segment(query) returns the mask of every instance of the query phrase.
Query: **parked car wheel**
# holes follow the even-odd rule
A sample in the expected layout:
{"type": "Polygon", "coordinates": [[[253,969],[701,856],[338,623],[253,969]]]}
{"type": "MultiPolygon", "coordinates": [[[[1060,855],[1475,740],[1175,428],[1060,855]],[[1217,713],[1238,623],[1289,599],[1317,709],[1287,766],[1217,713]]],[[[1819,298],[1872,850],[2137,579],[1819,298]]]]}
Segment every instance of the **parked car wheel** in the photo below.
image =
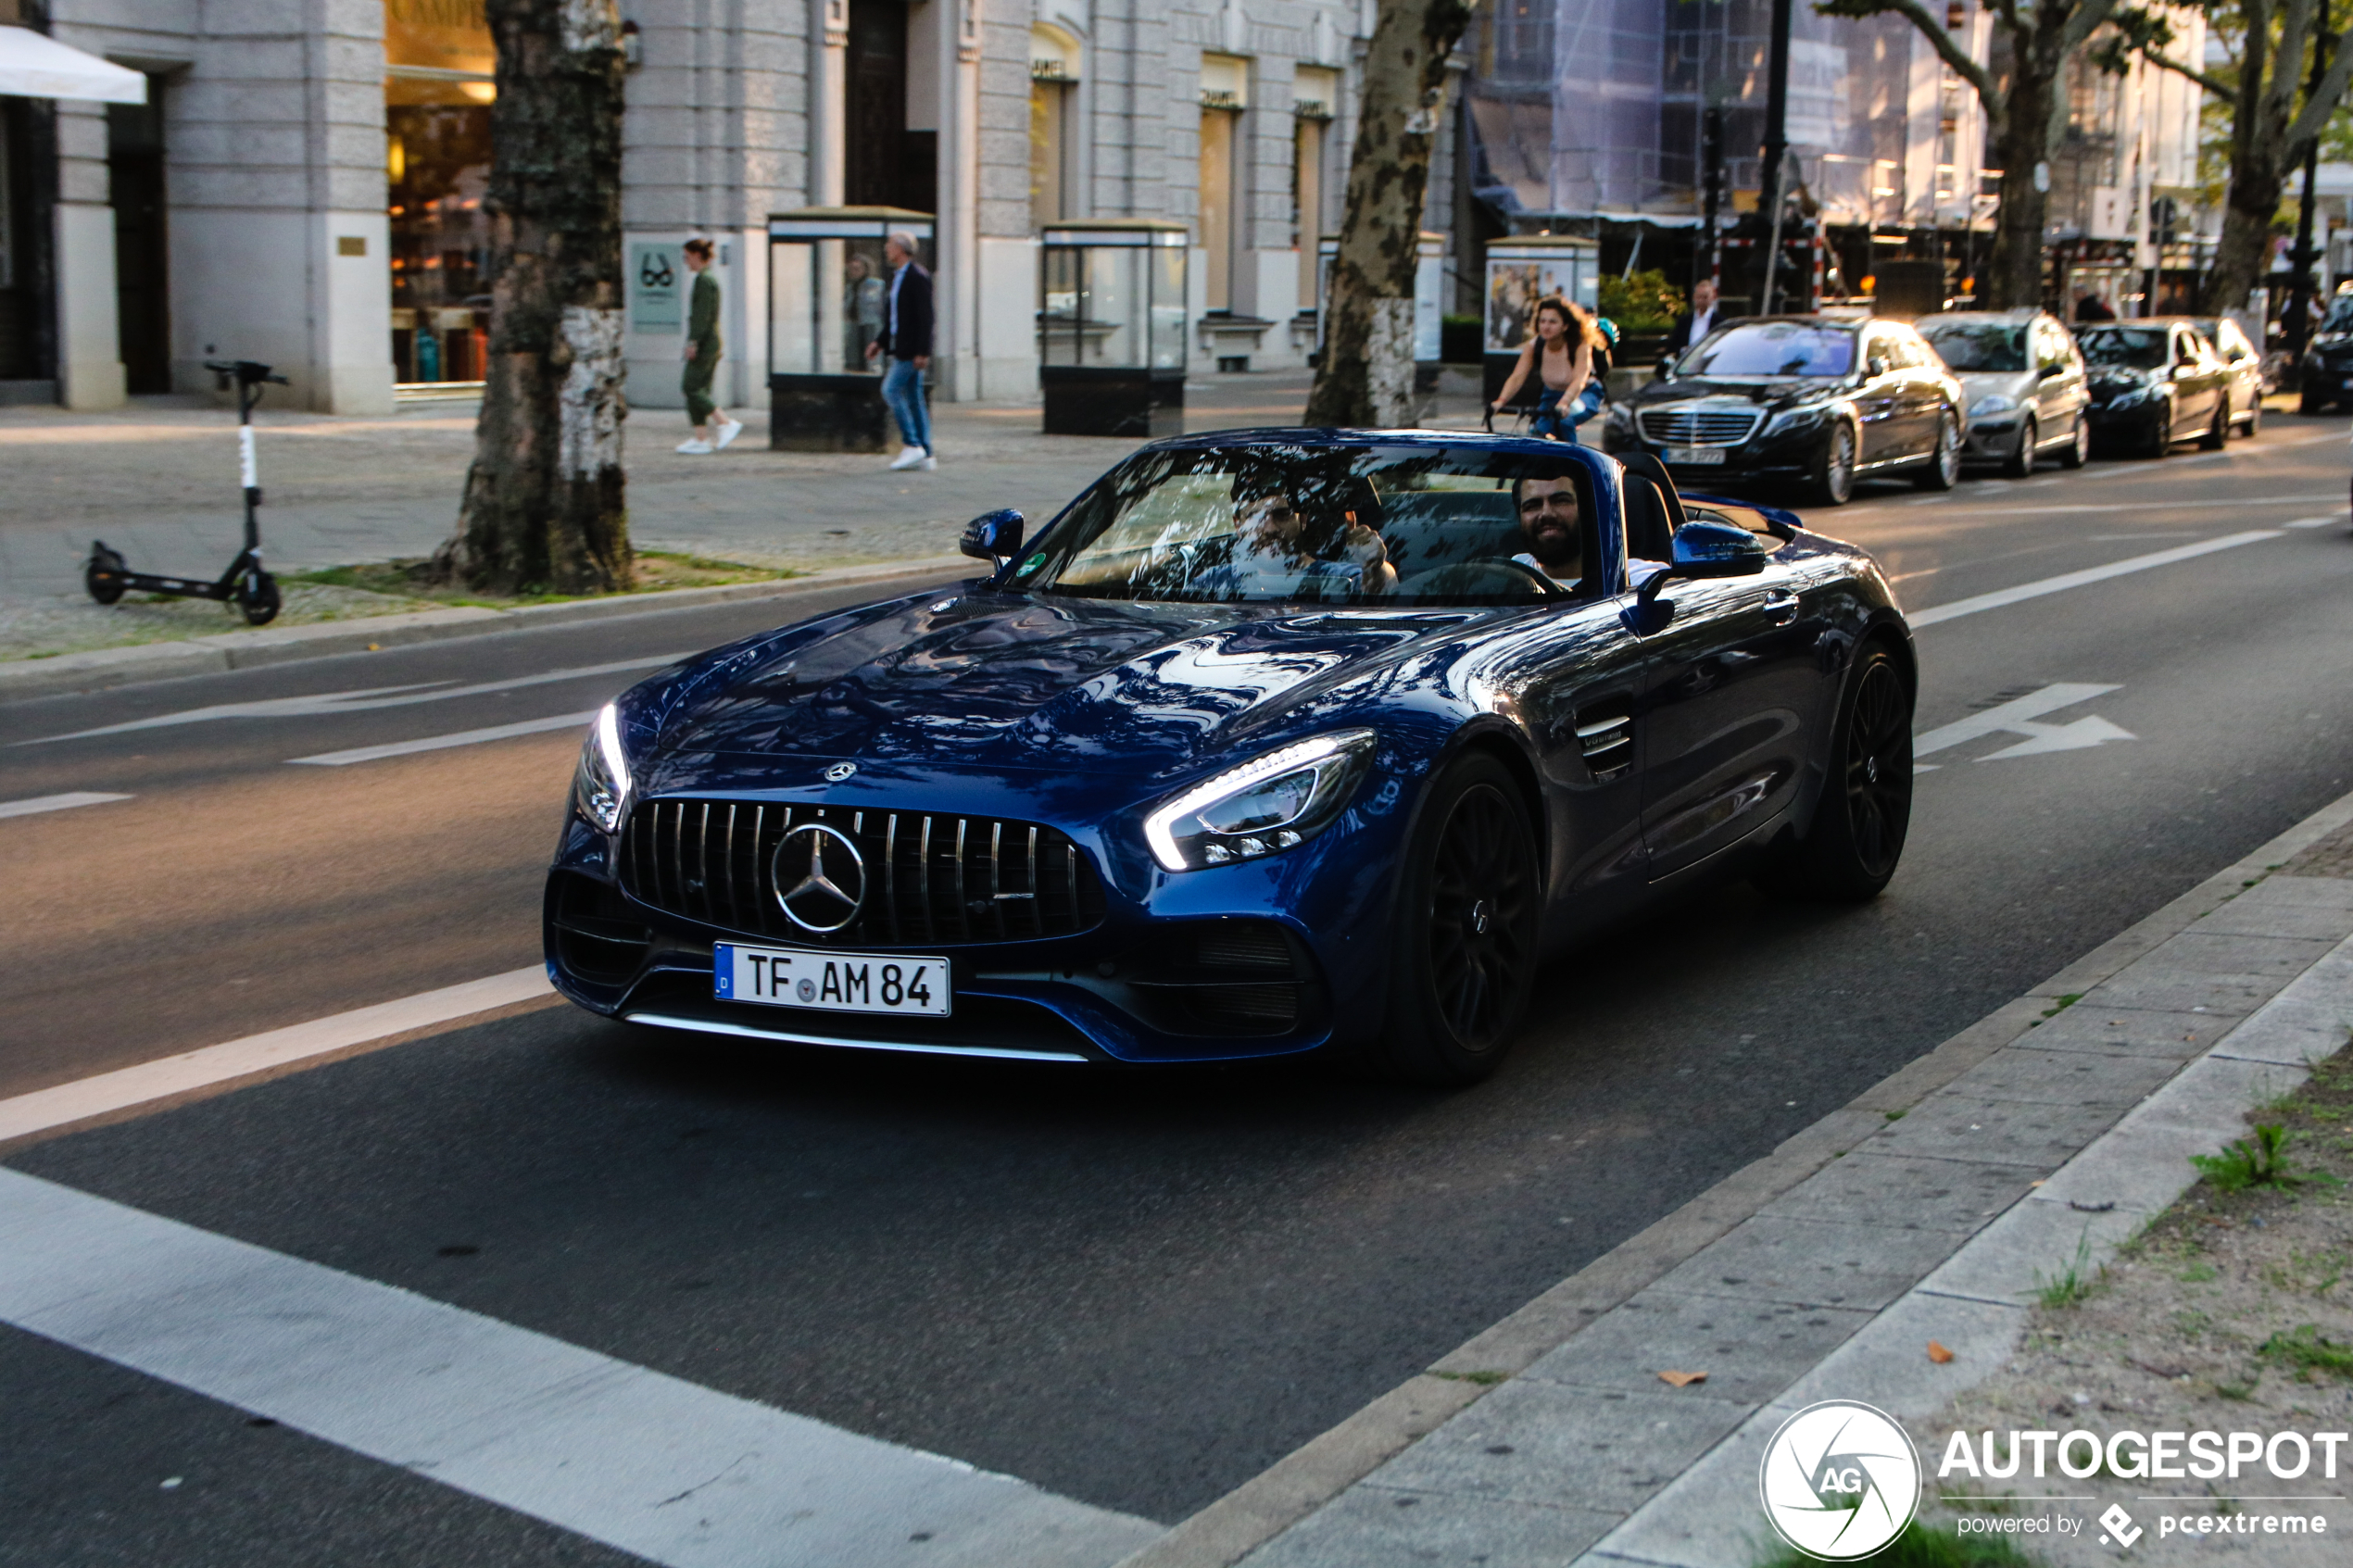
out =
{"type": "Polygon", "coordinates": [[[2243,434],[2251,439],[2259,434],[2263,408],[2259,393],[2258,397],[2251,405],[2243,420],[2243,434]]]}
{"type": "Polygon", "coordinates": [[[1534,835],[1518,786],[1501,762],[1483,753],[1471,753],[1453,763],[1433,784],[1400,874],[1387,1022],[1378,1047],[1377,1066],[1384,1076],[1435,1086],[1468,1085],[1487,1076],[1504,1055],[1526,1009],[1536,968],[1541,888],[1534,835]]]}
{"type": "Polygon", "coordinates": [[[2312,417],[2327,412],[2332,400],[2325,395],[2308,389],[2300,395],[2298,411],[2302,416],[2312,417]]]}
{"type": "Polygon", "coordinates": [[[2140,440],[2139,456],[2148,459],[2163,459],[2171,451],[2174,420],[2172,406],[2169,401],[2160,404],[2155,410],[2140,440]]]}
{"type": "Polygon", "coordinates": [[[2091,431],[2088,423],[2079,411],[2075,421],[2073,437],[2070,443],[2059,449],[2058,458],[2062,468],[2069,470],[2081,470],[2089,460],[2091,446],[2091,431]]]}
{"type": "Polygon", "coordinates": [[[2230,430],[2230,415],[2227,395],[2218,406],[2210,427],[2200,438],[2199,445],[2203,450],[2219,451],[2226,447],[2230,430]]]}
{"type": "Polygon", "coordinates": [[[1843,506],[1852,495],[1856,441],[1852,427],[1841,420],[1833,423],[1817,458],[1807,486],[1811,501],[1823,506],[1843,506]]]}
{"type": "Polygon", "coordinates": [[[1957,421],[1949,410],[1940,413],[1936,444],[1927,461],[1915,473],[1914,482],[1921,490],[1948,491],[1957,483],[1961,470],[1960,436],[1957,421]]]}
{"type": "Polygon", "coordinates": [[[2038,426],[2033,417],[2030,415],[2023,420],[2017,448],[2003,465],[2002,471],[2005,477],[2022,479],[2031,477],[2035,470],[2037,460],[2038,426]]]}
{"type": "Polygon", "coordinates": [[[1782,843],[1754,875],[1761,888],[1777,896],[1849,902],[1867,901],[1882,890],[1894,872],[1906,841],[1913,790],[1912,696],[1892,654],[1881,644],[1869,644],[1856,661],[1831,738],[1833,766],[1806,835],[1782,843]]]}

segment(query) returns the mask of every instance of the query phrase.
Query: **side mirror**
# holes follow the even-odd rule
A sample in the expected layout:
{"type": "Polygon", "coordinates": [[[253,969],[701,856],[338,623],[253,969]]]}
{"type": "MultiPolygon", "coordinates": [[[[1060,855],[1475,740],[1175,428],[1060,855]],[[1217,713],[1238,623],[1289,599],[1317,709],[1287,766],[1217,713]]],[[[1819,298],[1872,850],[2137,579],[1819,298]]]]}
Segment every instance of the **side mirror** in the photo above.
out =
{"type": "Polygon", "coordinates": [[[960,552],[966,556],[988,560],[999,570],[1021,547],[1026,520],[1021,512],[1011,509],[1000,509],[982,514],[969,522],[960,541],[960,552]]]}
{"type": "Polygon", "coordinates": [[[1866,370],[1869,377],[1875,379],[1886,375],[1891,368],[1889,360],[1884,356],[1873,355],[1866,361],[1866,370]]]}
{"type": "Polygon", "coordinates": [[[1770,552],[1765,543],[1746,529],[1729,523],[1693,521],[1675,532],[1667,570],[1655,574],[1642,585],[1630,618],[1636,632],[1648,635],[1663,628],[1671,617],[1667,607],[1656,604],[1658,595],[1672,578],[1718,579],[1762,573],[1770,552]]]}
{"type": "Polygon", "coordinates": [[[2045,381],[2058,378],[2065,373],[2069,367],[2063,363],[2050,363],[2041,367],[2038,372],[2038,380],[2045,381]]]}

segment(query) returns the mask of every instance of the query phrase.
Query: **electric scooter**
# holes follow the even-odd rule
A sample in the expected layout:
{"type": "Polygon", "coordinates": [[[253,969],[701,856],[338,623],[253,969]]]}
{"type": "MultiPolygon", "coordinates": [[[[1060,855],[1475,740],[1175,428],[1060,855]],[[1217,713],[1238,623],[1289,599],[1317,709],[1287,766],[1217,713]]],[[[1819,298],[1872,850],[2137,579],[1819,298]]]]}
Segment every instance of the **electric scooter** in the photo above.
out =
{"type": "Polygon", "coordinates": [[[86,590],[99,605],[113,605],[130,591],[233,602],[251,626],[266,625],[279,613],[283,599],[277,580],[263,568],[257,514],[263,497],[258,483],[251,414],[260,399],[262,383],[288,384],[285,377],[273,374],[270,366],[248,361],[220,361],[204,366],[226,381],[233,377],[238,392],[240,457],[244,503],[244,547],[219,580],[208,582],[130,571],[122,555],[94,539],[84,576],[86,590]]]}

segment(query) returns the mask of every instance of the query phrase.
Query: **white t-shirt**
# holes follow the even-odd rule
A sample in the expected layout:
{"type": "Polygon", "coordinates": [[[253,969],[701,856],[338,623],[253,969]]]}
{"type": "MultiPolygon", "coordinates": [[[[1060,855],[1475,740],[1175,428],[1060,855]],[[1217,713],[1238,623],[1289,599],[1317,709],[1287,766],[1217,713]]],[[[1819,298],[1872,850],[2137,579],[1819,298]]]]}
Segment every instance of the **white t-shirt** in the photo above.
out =
{"type": "MultiPolygon", "coordinates": [[[[1665,563],[1638,558],[1628,561],[1629,588],[1639,588],[1652,577],[1667,570],[1665,563]]],[[[1566,589],[1573,593],[1581,585],[1581,579],[1565,580],[1554,577],[1532,553],[1524,552],[1510,558],[1513,561],[1543,574],[1550,580],[1559,583],[1566,589]]]]}

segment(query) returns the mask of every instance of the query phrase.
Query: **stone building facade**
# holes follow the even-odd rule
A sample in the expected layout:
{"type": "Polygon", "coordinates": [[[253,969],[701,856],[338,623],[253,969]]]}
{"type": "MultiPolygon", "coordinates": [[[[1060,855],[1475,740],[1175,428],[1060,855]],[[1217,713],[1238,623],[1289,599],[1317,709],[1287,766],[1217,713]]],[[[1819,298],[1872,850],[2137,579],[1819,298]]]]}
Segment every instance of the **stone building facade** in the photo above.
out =
{"type": "MultiPolygon", "coordinates": [[[[717,240],[726,313],[720,395],[738,407],[762,399],[767,360],[767,216],[799,207],[879,203],[937,212],[940,319],[937,396],[1017,398],[1036,391],[1039,225],[1082,217],[1171,217],[1192,225],[1193,353],[1262,367],[1301,363],[1311,345],[1316,236],[1336,228],[1368,0],[623,0],[630,48],[623,201],[628,244],[660,252],[696,233],[717,240]]],[[[7,223],[0,287],[0,395],[104,408],[131,393],[201,389],[205,358],[233,355],[279,365],[302,407],[354,414],[391,408],[396,389],[480,377],[490,49],[480,0],[0,0],[0,17],[149,76],[145,107],[0,98],[7,223]]],[[[632,306],[630,396],[640,407],[677,406],[677,333],[661,309],[632,306]]]]}

